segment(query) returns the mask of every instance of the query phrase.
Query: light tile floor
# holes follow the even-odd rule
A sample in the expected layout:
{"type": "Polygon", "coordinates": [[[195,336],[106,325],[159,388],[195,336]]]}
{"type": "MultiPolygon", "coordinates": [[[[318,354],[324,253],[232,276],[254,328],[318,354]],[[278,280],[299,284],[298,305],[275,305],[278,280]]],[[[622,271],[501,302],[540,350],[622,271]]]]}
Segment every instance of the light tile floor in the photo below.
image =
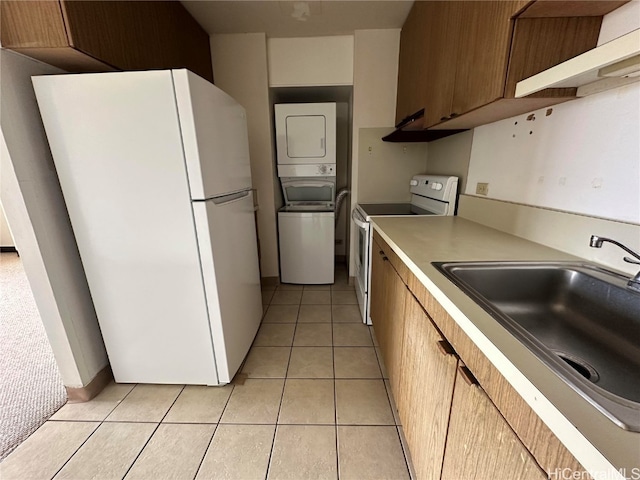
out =
{"type": "Polygon", "coordinates": [[[409,479],[411,467],[404,454],[402,431],[395,413],[389,387],[373,334],[360,320],[355,294],[343,274],[333,286],[305,286],[283,285],[262,290],[265,313],[263,322],[239,375],[232,384],[222,387],[112,384],[91,402],[66,405],[0,464],[0,479],[11,479],[211,479],[409,479]]]}

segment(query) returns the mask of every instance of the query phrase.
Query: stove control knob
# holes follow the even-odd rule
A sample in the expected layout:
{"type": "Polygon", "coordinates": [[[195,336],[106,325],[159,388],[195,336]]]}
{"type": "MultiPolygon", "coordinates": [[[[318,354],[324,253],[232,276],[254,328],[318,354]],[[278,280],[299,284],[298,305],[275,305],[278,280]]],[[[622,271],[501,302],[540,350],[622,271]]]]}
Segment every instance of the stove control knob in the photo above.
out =
{"type": "Polygon", "coordinates": [[[432,189],[436,190],[437,191],[442,190],[443,186],[442,183],[436,182],[435,181],[432,185],[432,189]]]}
{"type": "Polygon", "coordinates": [[[410,186],[418,186],[418,180],[412,179],[410,182],[410,186]]]}

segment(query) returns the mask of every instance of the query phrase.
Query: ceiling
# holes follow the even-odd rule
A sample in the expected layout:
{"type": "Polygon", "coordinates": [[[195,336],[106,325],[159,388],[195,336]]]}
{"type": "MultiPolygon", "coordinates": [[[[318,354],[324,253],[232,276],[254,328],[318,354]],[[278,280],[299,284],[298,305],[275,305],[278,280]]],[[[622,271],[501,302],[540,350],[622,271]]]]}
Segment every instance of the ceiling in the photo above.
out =
{"type": "Polygon", "coordinates": [[[349,1],[335,0],[313,1],[284,1],[270,0],[254,1],[236,0],[232,1],[216,0],[182,0],[181,2],[202,27],[210,34],[221,33],[248,33],[265,32],[268,37],[298,37],[353,34],[354,30],[401,28],[413,3],[413,0],[367,0],[349,1]]]}

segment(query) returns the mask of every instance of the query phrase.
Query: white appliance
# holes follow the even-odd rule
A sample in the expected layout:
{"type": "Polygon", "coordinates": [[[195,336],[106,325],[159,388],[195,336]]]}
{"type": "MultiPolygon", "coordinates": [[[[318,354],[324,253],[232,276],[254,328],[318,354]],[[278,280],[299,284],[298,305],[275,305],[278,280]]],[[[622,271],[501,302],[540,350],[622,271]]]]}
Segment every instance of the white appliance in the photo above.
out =
{"type": "Polygon", "coordinates": [[[285,202],[285,206],[278,211],[278,232],[280,256],[280,278],[282,283],[303,284],[330,284],[334,282],[335,230],[335,197],[336,181],[334,164],[308,164],[304,165],[283,165],[280,172],[286,175],[280,178],[285,202]]]}
{"type": "Polygon", "coordinates": [[[371,325],[369,288],[371,280],[372,230],[370,223],[371,217],[376,216],[434,215],[454,215],[455,211],[458,185],[458,178],[451,176],[417,175],[410,180],[411,203],[357,204],[352,212],[352,218],[357,228],[357,250],[355,258],[356,269],[355,274],[356,294],[364,324],[371,325]]]}
{"type": "Polygon", "coordinates": [[[215,86],[187,70],[169,70],[33,77],[35,91],[116,382],[218,385],[230,382],[245,357],[259,327],[262,309],[245,112],[241,105],[215,86]]]}
{"type": "Polygon", "coordinates": [[[328,164],[336,164],[336,103],[298,103],[294,104],[275,104],[276,141],[278,172],[278,176],[288,176],[281,174],[281,165],[328,164]]]}
{"type": "Polygon", "coordinates": [[[285,205],[278,213],[278,229],[280,261],[280,279],[283,283],[306,284],[329,284],[334,282],[336,166],[336,103],[299,103],[295,104],[275,104],[275,113],[278,174],[283,190],[285,205]]]}
{"type": "Polygon", "coordinates": [[[332,206],[325,210],[315,207],[312,211],[297,207],[283,207],[278,213],[281,278],[282,283],[303,284],[330,284],[334,282],[334,249],[335,227],[335,213],[332,206]]]}

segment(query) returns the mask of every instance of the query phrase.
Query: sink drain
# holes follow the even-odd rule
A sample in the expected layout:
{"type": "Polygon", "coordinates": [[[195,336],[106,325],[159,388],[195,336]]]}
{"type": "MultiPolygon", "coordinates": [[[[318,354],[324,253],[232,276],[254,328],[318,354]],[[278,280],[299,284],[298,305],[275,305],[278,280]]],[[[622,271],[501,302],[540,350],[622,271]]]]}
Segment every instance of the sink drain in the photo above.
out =
{"type": "Polygon", "coordinates": [[[582,359],[576,356],[560,351],[553,351],[557,355],[566,363],[581,375],[588,380],[595,383],[600,379],[599,375],[595,369],[592,366],[582,359]]]}

